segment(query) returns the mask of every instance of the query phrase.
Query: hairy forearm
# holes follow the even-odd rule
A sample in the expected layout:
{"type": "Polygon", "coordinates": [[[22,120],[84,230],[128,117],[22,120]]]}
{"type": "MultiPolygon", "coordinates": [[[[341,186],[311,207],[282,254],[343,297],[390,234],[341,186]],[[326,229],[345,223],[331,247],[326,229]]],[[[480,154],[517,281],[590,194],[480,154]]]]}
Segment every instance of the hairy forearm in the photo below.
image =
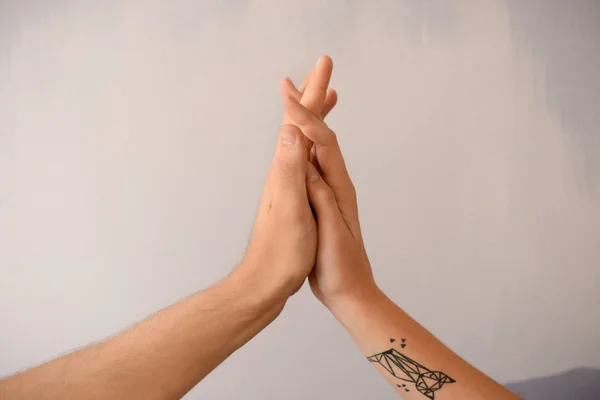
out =
{"type": "Polygon", "coordinates": [[[245,277],[235,274],[210,288],[163,310],[115,337],[72,353],[45,364],[0,381],[0,399],[130,399],[137,398],[163,400],[180,398],[221,362],[271,322],[281,310],[283,302],[262,287],[258,287],[251,277],[245,277]]]}
{"type": "Polygon", "coordinates": [[[518,399],[518,397],[472,366],[453,352],[397,306],[376,287],[354,297],[341,300],[329,306],[334,315],[349,332],[361,351],[395,389],[402,396],[416,399],[424,395],[432,399],[442,400],[469,399],[518,399]]]}

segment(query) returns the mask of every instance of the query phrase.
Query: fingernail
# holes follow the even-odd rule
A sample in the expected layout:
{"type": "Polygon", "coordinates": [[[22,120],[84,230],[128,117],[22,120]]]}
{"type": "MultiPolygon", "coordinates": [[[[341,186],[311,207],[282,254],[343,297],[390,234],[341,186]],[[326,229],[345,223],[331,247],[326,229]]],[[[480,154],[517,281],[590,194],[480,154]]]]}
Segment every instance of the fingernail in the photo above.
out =
{"type": "Polygon", "coordinates": [[[317,68],[321,68],[323,65],[324,61],[324,57],[322,54],[318,59],[316,64],[317,68]]]}
{"type": "Polygon", "coordinates": [[[320,56],[319,57],[317,61],[317,68],[323,68],[324,65],[326,61],[328,56],[324,54],[320,56]]]}
{"type": "Polygon", "coordinates": [[[287,146],[294,146],[296,143],[297,139],[297,135],[292,131],[288,129],[284,129],[281,133],[281,138],[280,138],[282,145],[287,146]]]}

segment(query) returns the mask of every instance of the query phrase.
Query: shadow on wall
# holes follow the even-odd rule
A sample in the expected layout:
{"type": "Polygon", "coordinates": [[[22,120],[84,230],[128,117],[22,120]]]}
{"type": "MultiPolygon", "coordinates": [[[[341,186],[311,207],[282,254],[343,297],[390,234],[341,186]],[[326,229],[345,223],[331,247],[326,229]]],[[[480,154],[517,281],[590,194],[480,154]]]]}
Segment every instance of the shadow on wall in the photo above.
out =
{"type": "Polygon", "coordinates": [[[575,369],[559,374],[551,376],[531,379],[523,381],[506,384],[505,386],[512,391],[528,400],[554,400],[565,399],[588,400],[596,400],[600,398],[600,370],[596,369],[581,368],[575,369]]]}
{"type": "Polygon", "coordinates": [[[519,41],[528,45],[534,55],[543,65],[543,87],[545,87],[545,100],[550,111],[556,114],[565,131],[570,134],[586,155],[583,168],[588,183],[592,191],[600,189],[600,76],[597,72],[600,64],[600,40],[594,40],[600,37],[600,2],[595,0],[555,1],[550,6],[546,0],[507,0],[507,8],[513,32],[519,41]]]}

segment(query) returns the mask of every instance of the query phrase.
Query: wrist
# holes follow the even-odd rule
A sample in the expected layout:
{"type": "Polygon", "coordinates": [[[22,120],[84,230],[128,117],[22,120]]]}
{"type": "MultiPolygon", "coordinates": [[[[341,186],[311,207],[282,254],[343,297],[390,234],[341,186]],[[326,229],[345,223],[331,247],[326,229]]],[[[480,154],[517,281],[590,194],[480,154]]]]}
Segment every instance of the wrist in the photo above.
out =
{"type": "Polygon", "coordinates": [[[371,283],[355,287],[354,290],[334,296],[330,296],[322,300],[323,304],[327,307],[334,316],[339,319],[345,318],[346,315],[355,313],[355,312],[364,310],[368,312],[368,309],[375,307],[387,297],[385,295],[374,282],[371,283]]]}
{"type": "Polygon", "coordinates": [[[264,278],[252,264],[247,262],[242,262],[225,280],[225,284],[229,286],[230,290],[234,291],[239,298],[243,299],[244,304],[251,309],[261,313],[274,313],[276,317],[281,311],[287,300],[288,296],[285,291],[277,285],[264,278]]]}
{"type": "Polygon", "coordinates": [[[368,356],[389,348],[388,338],[414,336],[416,323],[376,286],[355,295],[338,301],[330,306],[330,310],[338,321],[353,339],[363,354],[368,356]]]}
{"type": "Polygon", "coordinates": [[[343,298],[337,298],[335,301],[328,304],[329,309],[337,320],[357,343],[363,352],[368,353],[375,350],[369,346],[371,342],[364,342],[364,338],[373,338],[380,335],[383,332],[393,332],[397,329],[389,320],[390,315],[399,315],[398,312],[402,315],[406,315],[403,311],[398,309],[396,305],[375,285],[343,298]]]}

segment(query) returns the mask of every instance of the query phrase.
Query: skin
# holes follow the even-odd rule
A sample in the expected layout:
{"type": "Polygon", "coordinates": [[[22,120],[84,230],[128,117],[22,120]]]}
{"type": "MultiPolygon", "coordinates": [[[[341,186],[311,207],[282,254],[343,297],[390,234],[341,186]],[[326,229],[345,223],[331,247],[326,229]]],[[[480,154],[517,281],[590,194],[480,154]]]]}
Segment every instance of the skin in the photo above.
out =
{"type": "MultiPolygon", "coordinates": [[[[312,291],[350,333],[361,351],[367,356],[389,349],[389,337],[407,337],[411,346],[403,352],[435,370],[442,370],[457,381],[436,392],[437,399],[511,399],[518,398],[458,357],[387,298],[376,285],[362,240],[355,189],[349,176],[335,134],[323,121],[337,102],[337,93],[328,87],[333,63],[323,55],[298,90],[289,79],[282,81],[280,89],[285,111],[273,159],[258,209],[251,240],[242,262],[228,277],[213,286],[163,310],[114,337],[4,379],[0,381],[0,399],[179,399],[231,354],[257,334],[281,313],[288,298],[296,292],[308,277],[312,291]]],[[[398,389],[396,379],[381,367],[381,372],[405,398],[426,399],[419,392],[398,389]]]]}
{"type": "MultiPolygon", "coordinates": [[[[518,399],[518,397],[472,366],[453,352],[388,298],[377,286],[364,245],[359,222],[356,191],[348,173],[335,133],[321,119],[316,117],[293,96],[287,95],[295,90],[291,81],[284,81],[280,87],[286,113],[291,119],[314,144],[308,169],[308,182],[307,191],[317,219],[318,242],[315,266],[309,277],[310,286],[314,294],[332,313],[351,335],[359,349],[368,357],[394,347],[400,349],[407,356],[434,371],[442,371],[457,382],[445,385],[435,394],[435,398],[443,400],[468,399],[518,399]],[[390,343],[390,338],[408,338],[409,347],[405,350],[390,343]]],[[[401,386],[407,382],[397,379],[379,364],[375,364],[380,372],[399,394],[407,398],[426,398],[410,385],[401,386]]]]}

